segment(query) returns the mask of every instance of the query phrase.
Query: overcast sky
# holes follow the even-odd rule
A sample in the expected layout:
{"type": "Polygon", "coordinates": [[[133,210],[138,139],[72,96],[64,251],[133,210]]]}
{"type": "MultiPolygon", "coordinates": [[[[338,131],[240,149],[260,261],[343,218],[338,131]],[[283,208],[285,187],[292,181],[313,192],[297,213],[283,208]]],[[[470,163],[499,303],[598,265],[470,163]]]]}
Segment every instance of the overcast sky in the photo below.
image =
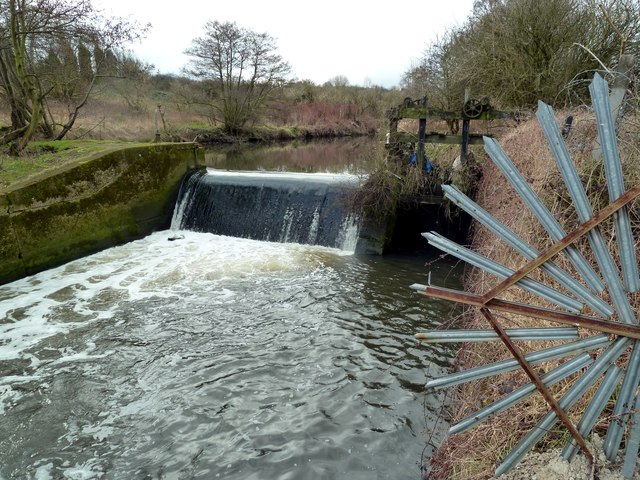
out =
{"type": "Polygon", "coordinates": [[[442,35],[450,27],[463,24],[471,12],[473,0],[399,0],[384,2],[365,0],[321,0],[314,2],[283,0],[191,0],[172,1],[145,0],[94,0],[94,4],[109,14],[151,23],[152,28],[144,41],[131,47],[137,57],[156,66],[160,73],[178,73],[189,59],[182,52],[191,45],[191,40],[202,35],[204,23],[209,20],[234,21],[241,27],[268,34],[276,39],[279,54],[291,65],[295,78],[311,80],[318,85],[338,75],[345,75],[351,84],[363,84],[368,81],[374,84],[389,87],[398,85],[402,75],[421,55],[427,45],[442,35]]]}

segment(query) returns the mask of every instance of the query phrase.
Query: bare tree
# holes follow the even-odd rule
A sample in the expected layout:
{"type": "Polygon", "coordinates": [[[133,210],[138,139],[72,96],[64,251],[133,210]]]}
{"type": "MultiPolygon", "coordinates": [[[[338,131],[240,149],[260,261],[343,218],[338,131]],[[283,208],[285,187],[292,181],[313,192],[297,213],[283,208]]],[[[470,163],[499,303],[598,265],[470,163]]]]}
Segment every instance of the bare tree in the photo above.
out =
{"type": "Polygon", "coordinates": [[[465,87],[458,66],[459,61],[454,48],[458,44],[460,32],[452,30],[445,34],[442,38],[438,39],[425,50],[421,59],[404,73],[401,83],[404,90],[414,99],[422,98],[427,93],[429,106],[447,110],[452,110],[460,107],[464,98],[465,87]]]}
{"type": "Polygon", "coordinates": [[[81,108],[85,105],[97,78],[101,75],[102,58],[95,58],[88,63],[86,45],[99,46],[101,52],[108,52],[120,45],[138,38],[146,29],[118,19],[103,17],[91,4],[90,0],[0,0],[0,93],[6,96],[11,110],[11,128],[0,137],[0,144],[11,144],[13,153],[19,154],[40,129],[46,137],[61,139],[72,127],[81,108]],[[49,111],[47,100],[56,95],[68,100],[69,116],[62,125],[57,125],[49,111]]]}
{"type": "Polygon", "coordinates": [[[291,71],[289,64],[276,53],[276,41],[266,33],[259,33],[239,27],[235,23],[227,22],[210,21],[205,24],[205,35],[192,40],[192,46],[184,52],[192,58],[185,69],[186,73],[204,81],[208,102],[213,112],[213,118],[221,119],[226,130],[232,133],[238,132],[251,121],[255,120],[275,89],[282,87],[291,71]]]}
{"type": "Polygon", "coordinates": [[[341,88],[348,87],[350,83],[348,79],[345,75],[336,75],[330,79],[324,84],[327,86],[336,87],[341,88]]]}

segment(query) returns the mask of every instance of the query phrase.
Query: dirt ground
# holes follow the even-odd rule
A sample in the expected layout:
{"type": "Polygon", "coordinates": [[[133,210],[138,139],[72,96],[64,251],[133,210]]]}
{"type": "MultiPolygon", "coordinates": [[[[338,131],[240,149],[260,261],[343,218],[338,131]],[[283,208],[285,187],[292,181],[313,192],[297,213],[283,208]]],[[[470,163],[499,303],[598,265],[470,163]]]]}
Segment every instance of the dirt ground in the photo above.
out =
{"type": "MultiPolygon", "coordinates": [[[[561,449],[550,450],[540,453],[530,453],[521,460],[512,471],[498,477],[493,477],[502,480],[625,480],[622,471],[622,457],[619,453],[615,463],[609,462],[604,455],[601,438],[595,435],[592,448],[595,458],[594,464],[589,463],[583,455],[577,455],[570,464],[561,458],[561,449]]],[[[637,467],[632,480],[640,480],[640,474],[637,467]]]]}

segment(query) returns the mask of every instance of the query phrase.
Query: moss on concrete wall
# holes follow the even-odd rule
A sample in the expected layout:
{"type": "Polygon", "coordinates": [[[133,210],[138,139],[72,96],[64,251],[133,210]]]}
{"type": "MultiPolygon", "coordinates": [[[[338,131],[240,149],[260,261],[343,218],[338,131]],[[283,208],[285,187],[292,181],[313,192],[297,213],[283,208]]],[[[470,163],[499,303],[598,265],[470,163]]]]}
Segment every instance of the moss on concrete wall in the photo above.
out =
{"type": "Polygon", "coordinates": [[[188,170],[204,163],[203,152],[193,144],[157,144],[119,149],[106,152],[85,161],[69,164],[41,178],[13,186],[0,192],[0,284],[8,282],[98,251],[142,237],[156,230],[168,228],[181,180],[188,170]]]}

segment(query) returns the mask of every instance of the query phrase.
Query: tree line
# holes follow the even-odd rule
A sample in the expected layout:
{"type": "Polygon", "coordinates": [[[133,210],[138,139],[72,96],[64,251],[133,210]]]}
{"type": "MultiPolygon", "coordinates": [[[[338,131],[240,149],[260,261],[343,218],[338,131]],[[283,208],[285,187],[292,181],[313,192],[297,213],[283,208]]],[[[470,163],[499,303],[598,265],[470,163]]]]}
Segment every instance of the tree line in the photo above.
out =
{"type": "Polygon", "coordinates": [[[103,17],[87,0],[0,0],[0,93],[9,106],[11,125],[0,130],[0,145],[10,145],[12,153],[19,154],[36,134],[51,139],[62,139],[73,126],[80,110],[85,105],[98,77],[110,74],[115,61],[114,49],[143,35],[146,28],[120,19],[103,17]],[[64,102],[67,108],[67,118],[55,118],[51,109],[52,98],[64,102]]]}
{"type": "Polygon", "coordinates": [[[616,65],[621,54],[632,54],[640,59],[640,6],[638,0],[476,0],[470,17],[462,26],[451,29],[437,41],[427,47],[419,61],[404,74],[402,86],[417,99],[426,93],[432,106],[442,108],[455,108],[462,104],[465,88],[470,88],[473,97],[489,97],[494,104],[503,108],[519,108],[534,105],[539,99],[557,106],[577,105],[588,101],[588,84],[596,70],[601,71],[616,65]]]}
{"type": "Polygon", "coordinates": [[[539,99],[558,106],[588,101],[587,86],[595,71],[615,65],[621,53],[640,54],[640,20],[638,0],[477,0],[467,21],[427,46],[421,59],[404,74],[400,88],[388,89],[374,85],[356,86],[340,75],[321,85],[292,78],[291,66],[278,53],[276,41],[270,35],[246,29],[233,22],[207,21],[201,34],[184,50],[190,58],[181,75],[157,75],[153,67],[127,52],[126,45],[144,36],[149,26],[102,15],[88,0],[0,0],[0,100],[10,110],[10,126],[0,126],[0,145],[8,145],[18,155],[33,138],[62,139],[73,127],[79,115],[98,85],[108,85],[114,94],[121,94],[132,110],[142,109],[151,89],[160,97],[168,94],[179,108],[188,109],[211,125],[234,135],[262,122],[283,125],[313,124],[337,118],[356,126],[375,118],[379,126],[386,111],[407,96],[419,98],[426,94],[432,107],[453,110],[460,109],[466,88],[470,88],[474,97],[489,97],[495,107],[510,109],[531,106],[539,99]],[[60,104],[64,106],[64,114],[59,113],[60,104]]]}
{"type": "Polygon", "coordinates": [[[208,21],[204,26],[203,34],[192,41],[185,51],[191,59],[180,75],[154,74],[154,67],[135,58],[125,47],[133,41],[142,38],[149,26],[105,16],[93,7],[90,0],[0,0],[0,104],[6,104],[10,111],[10,126],[0,126],[0,146],[9,145],[11,152],[18,155],[33,138],[62,139],[72,129],[80,113],[99,86],[107,87],[112,94],[121,96],[132,110],[143,110],[150,89],[159,95],[169,95],[179,108],[190,110],[213,126],[219,126],[232,135],[259,122],[292,123],[322,121],[322,117],[334,117],[356,122],[365,116],[381,118],[389,97],[398,98],[398,92],[371,85],[366,87],[350,86],[345,77],[337,76],[321,86],[309,81],[292,78],[290,65],[278,54],[275,39],[269,35],[244,28],[233,22],[208,21]],[[61,116],[59,111],[62,104],[66,113],[61,116]]]}

